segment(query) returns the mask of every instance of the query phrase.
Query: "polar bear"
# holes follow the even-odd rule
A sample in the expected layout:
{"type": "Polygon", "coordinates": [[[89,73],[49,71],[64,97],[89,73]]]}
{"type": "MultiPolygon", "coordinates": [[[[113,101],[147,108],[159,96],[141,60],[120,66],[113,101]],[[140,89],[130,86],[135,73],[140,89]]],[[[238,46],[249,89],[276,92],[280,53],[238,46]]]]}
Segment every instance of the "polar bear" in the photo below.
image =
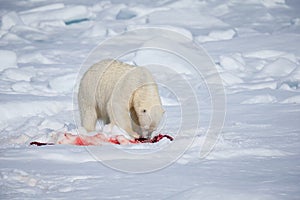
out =
{"type": "Polygon", "coordinates": [[[80,83],[78,95],[78,102],[81,120],[81,124],[88,132],[96,130],[95,129],[97,119],[102,120],[106,124],[116,125],[126,131],[132,138],[150,138],[153,131],[156,130],[163,116],[164,111],[158,91],[157,85],[151,73],[146,68],[133,66],[116,60],[107,59],[95,64],[89,68],[82,78],[80,83]]]}

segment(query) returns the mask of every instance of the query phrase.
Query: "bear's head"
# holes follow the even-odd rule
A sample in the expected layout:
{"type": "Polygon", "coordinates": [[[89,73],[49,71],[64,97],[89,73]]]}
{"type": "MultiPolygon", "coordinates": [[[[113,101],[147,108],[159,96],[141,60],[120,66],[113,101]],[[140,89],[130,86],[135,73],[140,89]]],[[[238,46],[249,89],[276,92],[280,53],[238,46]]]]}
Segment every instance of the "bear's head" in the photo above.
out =
{"type": "Polygon", "coordinates": [[[133,124],[134,122],[136,127],[137,127],[135,131],[139,133],[142,138],[150,138],[153,131],[155,131],[158,127],[163,117],[165,111],[164,110],[162,106],[161,100],[159,96],[158,91],[156,84],[150,84],[152,85],[147,85],[139,88],[139,89],[135,91],[133,101],[133,109],[132,109],[134,113],[131,112],[133,124]]]}
{"type": "Polygon", "coordinates": [[[147,106],[141,106],[137,112],[139,124],[140,126],[140,133],[143,138],[150,138],[153,131],[155,131],[158,127],[163,116],[164,112],[164,111],[161,106],[162,105],[152,105],[151,107],[147,106]]]}

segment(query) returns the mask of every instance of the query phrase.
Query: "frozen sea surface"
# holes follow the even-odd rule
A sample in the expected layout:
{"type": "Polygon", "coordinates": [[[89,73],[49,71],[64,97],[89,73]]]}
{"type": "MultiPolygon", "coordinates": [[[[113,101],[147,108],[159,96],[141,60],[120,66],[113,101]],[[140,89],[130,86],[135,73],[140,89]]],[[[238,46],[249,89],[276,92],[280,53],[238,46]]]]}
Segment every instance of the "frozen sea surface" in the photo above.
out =
{"type": "MultiPolygon", "coordinates": [[[[264,199],[298,199],[300,195],[299,183],[300,177],[300,65],[300,18],[299,13],[300,5],[297,0],[253,0],[241,1],[231,0],[209,1],[180,0],[176,1],[121,1],[117,0],[105,1],[73,1],[69,0],[53,1],[34,0],[18,1],[2,0],[0,4],[1,27],[0,32],[0,132],[0,199],[191,199],[264,199]],[[175,159],[168,166],[153,172],[137,174],[120,172],[104,165],[95,159],[85,147],[65,145],[45,146],[41,147],[29,146],[30,141],[49,138],[53,132],[60,131],[75,132],[76,126],[72,116],[78,111],[73,106],[73,91],[81,64],[92,50],[102,41],[129,30],[151,26],[165,28],[178,32],[204,47],[215,63],[223,82],[226,96],[226,117],[222,132],[213,151],[206,158],[199,159],[201,143],[211,115],[211,99],[201,80],[193,80],[193,74],[186,72],[180,67],[184,64],[162,53],[159,57],[151,51],[138,52],[122,59],[130,63],[141,64],[156,60],[165,63],[173,63],[179,74],[194,83],[199,99],[201,125],[194,142],[179,159],[175,159]]],[[[164,88],[159,88],[167,113],[166,132],[175,136],[180,120],[180,109],[176,96],[164,88]]],[[[139,152],[168,147],[169,142],[163,141],[156,144],[120,147],[105,145],[96,147],[95,151],[108,155],[118,149],[139,152]]],[[[106,161],[119,165],[130,165],[134,160],[128,158],[111,157],[106,161]]],[[[153,163],[167,155],[158,151],[153,158],[153,163]]],[[[168,77],[163,74],[156,75],[175,83],[178,77],[168,77]]],[[[173,143],[180,143],[188,138],[176,136],[173,143]]],[[[189,110],[189,119],[192,120],[197,112],[189,110]]],[[[118,46],[126,46],[129,42],[125,41],[118,46]]],[[[175,151],[169,152],[168,156],[176,155],[175,151]]],[[[145,160],[145,164],[154,164],[145,160]]]]}

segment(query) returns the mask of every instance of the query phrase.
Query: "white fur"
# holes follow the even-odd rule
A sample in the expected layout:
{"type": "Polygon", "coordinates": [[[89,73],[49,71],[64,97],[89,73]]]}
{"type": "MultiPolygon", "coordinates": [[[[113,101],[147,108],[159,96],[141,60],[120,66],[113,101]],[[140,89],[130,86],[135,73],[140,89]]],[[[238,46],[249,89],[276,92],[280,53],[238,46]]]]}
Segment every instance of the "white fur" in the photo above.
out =
{"type": "Polygon", "coordinates": [[[131,137],[150,137],[152,132],[157,128],[164,112],[158,92],[158,89],[154,79],[150,72],[145,68],[132,66],[118,61],[110,60],[105,60],[95,64],[86,72],[81,80],[79,89],[78,98],[79,107],[82,126],[89,132],[94,131],[97,119],[101,119],[106,124],[116,125],[126,131],[131,137]]]}

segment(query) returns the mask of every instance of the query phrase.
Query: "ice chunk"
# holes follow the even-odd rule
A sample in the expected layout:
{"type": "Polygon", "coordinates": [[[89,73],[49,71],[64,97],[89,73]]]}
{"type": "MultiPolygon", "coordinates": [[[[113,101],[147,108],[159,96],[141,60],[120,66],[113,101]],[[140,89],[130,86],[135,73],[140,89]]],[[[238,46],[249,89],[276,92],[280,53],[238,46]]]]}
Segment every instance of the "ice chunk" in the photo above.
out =
{"type": "Polygon", "coordinates": [[[34,52],[36,53],[29,53],[21,55],[18,59],[18,62],[21,63],[36,63],[47,64],[51,64],[55,63],[55,62],[46,57],[40,53],[38,52],[34,52]]]}
{"type": "Polygon", "coordinates": [[[35,76],[35,72],[32,67],[28,68],[24,68],[18,69],[11,68],[13,69],[7,69],[3,72],[3,76],[8,79],[12,80],[21,81],[30,81],[31,77],[35,76]]]}
{"type": "Polygon", "coordinates": [[[224,27],[228,27],[228,24],[225,23],[219,19],[213,16],[203,14],[196,9],[187,9],[183,8],[183,9],[170,10],[164,11],[156,11],[149,14],[149,22],[152,24],[156,24],[165,25],[165,24],[181,26],[192,26],[204,28],[213,28],[224,27]]]}
{"type": "Polygon", "coordinates": [[[244,69],[245,63],[243,59],[240,55],[236,54],[235,55],[229,56],[220,56],[219,60],[220,64],[221,65],[223,69],[231,71],[232,70],[236,70],[243,71],[244,69]]]}
{"type": "Polygon", "coordinates": [[[248,52],[243,54],[244,57],[255,58],[259,58],[264,59],[269,58],[282,56],[281,55],[285,53],[281,51],[271,50],[258,50],[260,51],[256,51],[248,52]]]}
{"type": "Polygon", "coordinates": [[[77,74],[69,74],[61,76],[60,76],[49,81],[49,84],[52,89],[58,92],[71,92],[73,89],[75,85],[75,81],[77,76],[77,74]]]}
{"type": "Polygon", "coordinates": [[[258,103],[262,104],[271,103],[277,102],[277,99],[275,97],[268,94],[266,95],[258,95],[254,97],[249,99],[242,102],[240,103],[243,104],[260,104],[258,103]]]}
{"type": "Polygon", "coordinates": [[[300,79],[295,80],[291,79],[287,78],[289,79],[284,80],[280,85],[280,83],[278,84],[280,89],[294,91],[292,90],[296,90],[300,88],[300,79]]]}
{"type": "Polygon", "coordinates": [[[285,78],[283,80],[283,84],[286,84],[291,89],[296,89],[300,88],[300,68],[298,67],[291,73],[285,78]]]}
{"type": "Polygon", "coordinates": [[[220,3],[220,4],[213,8],[210,12],[210,14],[211,12],[213,16],[222,16],[230,12],[229,6],[230,5],[225,3],[223,4],[220,3]]]}
{"type": "Polygon", "coordinates": [[[48,40],[48,36],[45,32],[38,30],[38,29],[27,26],[22,25],[18,25],[11,28],[11,32],[21,36],[21,37],[30,41],[46,41],[48,40]]]}
{"type": "Polygon", "coordinates": [[[176,32],[182,35],[191,40],[193,40],[193,36],[191,32],[188,30],[184,28],[180,27],[166,25],[162,26],[158,25],[154,26],[150,25],[128,25],[127,28],[128,32],[129,31],[137,29],[148,28],[154,28],[152,27],[158,28],[163,27],[161,28],[176,32]]]}
{"type": "Polygon", "coordinates": [[[275,7],[279,7],[286,6],[285,4],[285,0],[261,0],[261,2],[265,7],[270,8],[275,7]]]}
{"type": "Polygon", "coordinates": [[[255,51],[251,52],[243,53],[243,56],[247,58],[258,58],[262,59],[275,60],[279,58],[285,58],[293,62],[297,63],[298,61],[297,57],[293,54],[286,52],[282,51],[270,50],[258,50],[260,51],[255,51]]]}
{"type": "Polygon", "coordinates": [[[267,89],[277,89],[277,83],[273,81],[264,81],[266,82],[250,83],[243,83],[237,86],[234,86],[234,88],[242,88],[250,90],[254,90],[267,89]]]}
{"type": "Polygon", "coordinates": [[[228,40],[233,38],[236,34],[236,33],[233,29],[230,29],[226,30],[214,31],[210,32],[208,36],[213,39],[216,40],[228,40]]]}
{"type": "Polygon", "coordinates": [[[15,83],[10,87],[14,90],[13,91],[20,93],[28,93],[34,90],[32,86],[29,82],[25,81],[19,81],[15,83]]]}
{"type": "Polygon", "coordinates": [[[230,29],[226,30],[222,30],[212,31],[206,36],[199,36],[195,38],[200,42],[218,41],[223,40],[229,40],[233,38],[236,34],[236,33],[233,29],[230,29]]]}
{"type": "Polygon", "coordinates": [[[26,23],[24,24],[28,25],[28,22],[29,24],[34,25],[37,26],[42,29],[45,30],[45,27],[61,27],[66,25],[63,17],[61,18],[58,16],[54,17],[50,12],[59,13],[59,11],[63,11],[65,8],[64,4],[60,3],[55,3],[57,4],[52,4],[44,6],[38,7],[28,10],[23,11],[19,13],[23,18],[27,19],[26,23]],[[50,15],[45,17],[45,16],[39,19],[32,19],[31,21],[34,21],[34,24],[31,24],[31,22],[29,23],[29,22],[27,18],[34,17],[34,15],[38,16],[42,14],[43,13],[50,13],[50,15]]]}
{"type": "Polygon", "coordinates": [[[296,68],[294,71],[293,69],[293,71],[290,75],[290,77],[294,80],[300,81],[300,68],[299,64],[292,63],[295,64],[296,68]]]}
{"type": "Polygon", "coordinates": [[[267,65],[263,68],[261,72],[267,75],[269,75],[275,77],[283,77],[289,75],[297,66],[295,63],[290,61],[290,60],[284,58],[280,58],[267,65]]]}
{"type": "Polygon", "coordinates": [[[282,90],[293,91],[293,90],[288,83],[282,83],[278,88],[282,90]]]}
{"type": "Polygon", "coordinates": [[[117,15],[116,18],[118,20],[126,20],[136,17],[137,15],[136,13],[130,10],[126,9],[121,9],[117,15]]]}
{"type": "Polygon", "coordinates": [[[162,104],[165,106],[178,106],[179,104],[180,103],[176,100],[172,98],[162,97],[161,98],[162,104]]]}
{"type": "Polygon", "coordinates": [[[7,33],[4,33],[1,37],[0,43],[5,45],[18,44],[25,44],[30,43],[30,42],[20,37],[15,34],[10,32],[5,32],[7,33]]]}
{"type": "Polygon", "coordinates": [[[0,50],[0,61],[1,59],[0,66],[0,71],[3,71],[4,69],[11,68],[16,68],[17,66],[17,56],[15,52],[13,51],[4,50],[0,50]]]}
{"type": "Polygon", "coordinates": [[[48,30],[49,27],[62,27],[66,26],[65,22],[62,20],[50,20],[48,21],[43,21],[38,24],[38,27],[44,30],[48,30]]]}
{"type": "Polygon", "coordinates": [[[8,13],[3,16],[2,17],[2,24],[1,29],[3,30],[7,30],[16,25],[23,24],[23,22],[20,18],[16,12],[10,12],[8,13]]]}
{"type": "Polygon", "coordinates": [[[62,3],[54,3],[56,4],[51,4],[39,7],[38,7],[31,9],[20,12],[20,14],[24,14],[36,12],[40,12],[52,10],[61,9],[65,7],[66,6],[62,3]]]}
{"type": "Polygon", "coordinates": [[[245,82],[242,79],[236,76],[231,73],[227,72],[222,72],[224,73],[220,73],[222,79],[224,84],[228,86],[233,85],[239,84],[245,82]]]}
{"type": "Polygon", "coordinates": [[[260,32],[254,29],[247,27],[236,27],[235,29],[239,38],[244,37],[256,36],[261,34],[260,32]]]}
{"type": "Polygon", "coordinates": [[[108,31],[105,25],[101,23],[97,23],[89,29],[83,33],[83,36],[88,37],[103,37],[107,35],[108,33],[108,31]]]}
{"type": "Polygon", "coordinates": [[[48,10],[41,12],[40,11],[36,12],[31,12],[23,14],[20,16],[23,21],[25,24],[30,25],[37,26],[41,21],[62,20],[65,22],[68,22],[76,20],[86,19],[91,18],[92,14],[86,6],[82,6],[78,5],[79,6],[75,6],[60,8],[61,9],[48,10]]]}
{"type": "Polygon", "coordinates": [[[286,99],[281,102],[282,103],[289,103],[300,104],[300,95],[295,95],[297,96],[293,96],[286,99]]]}

